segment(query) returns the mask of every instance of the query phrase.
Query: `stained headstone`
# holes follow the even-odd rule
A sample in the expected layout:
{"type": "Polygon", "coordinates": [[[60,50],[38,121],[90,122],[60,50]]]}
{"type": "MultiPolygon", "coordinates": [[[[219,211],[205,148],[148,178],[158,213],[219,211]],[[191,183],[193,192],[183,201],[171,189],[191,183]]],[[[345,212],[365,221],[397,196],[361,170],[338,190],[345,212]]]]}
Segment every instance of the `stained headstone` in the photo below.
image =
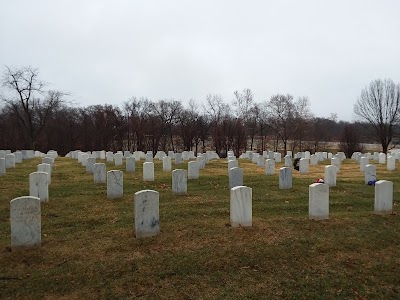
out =
{"type": "Polygon", "coordinates": [[[106,164],[104,163],[95,163],[93,168],[94,182],[95,183],[106,183],[106,164]]]}
{"type": "Polygon", "coordinates": [[[136,238],[149,237],[158,235],[160,232],[159,204],[159,193],[153,190],[141,190],[143,191],[136,192],[134,196],[135,227],[135,232],[136,238]]]}
{"type": "Polygon", "coordinates": [[[143,163],[143,181],[154,181],[154,163],[152,162],[147,162],[143,163]]]}
{"type": "Polygon", "coordinates": [[[282,167],[284,168],[280,168],[279,181],[279,188],[282,189],[291,189],[292,187],[292,168],[286,167],[282,167]]]}
{"type": "Polygon", "coordinates": [[[171,158],[171,156],[166,156],[164,157],[163,158],[163,171],[171,171],[172,167],[171,158]]]}
{"type": "Polygon", "coordinates": [[[34,172],[29,174],[29,184],[30,192],[29,194],[30,196],[39,198],[41,202],[48,202],[49,198],[48,181],[48,174],[45,172],[34,172]]]}
{"type": "Polygon", "coordinates": [[[188,179],[198,179],[199,177],[199,164],[195,161],[190,161],[188,164],[188,179]]]}
{"type": "Polygon", "coordinates": [[[271,159],[267,159],[265,165],[265,174],[268,175],[274,175],[275,173],[275,160],[271,159]]]}
{"type": "Polygon", "coordinates": [[[232,227],[237,227],[239,226],[248,227],[252,226],[252,188],[245,186],[237,186],[232,188],[231,187],[230,196],[230,222],[232,227]]]}
{"type": "Polygon", "coordinates": [[[36,197],[27,196],[16,198],[10,201],[10,213],[11,235],[11,248],[13,249],[22,248],[41,247],[41,203],[40,199],[36,197]]]}
{"type": "Polygon", "coordinates": [[[392,213],[393,201],[393,182],[384,180],[380,180],[375,183],[375,195],[374,206],[375,214],[390,214],[392,213]]]}
{"type": "Polygon", "coordinates": [[[230,189],[237,186],[243,186],[243,169],[236,167],[235,167],[228,170],[229,178],[229,185],[230,189]]]}
{"type": "Polygon", "coordinates": [[[42,158],[42,163],[46,163],[51,165],[51,168],[53,168],[54,164],[54,158],[50,157],[46,157],[42,158]]]}
{"type": "Polygon", "coordinates": [[[371,181],[376,181],[376,166],[371,164],[369,164],[365,166],[364,176],[365,182],[365,184],[369,184],[367,183],[371,181]]]}
{"type": "Polygon", "coordinates": [[[336,186],[336,185],[337,167],[332,165],[328,165],[330,166],[325,166],[325,174],[324,183],[332,187],[336,186]]]}
{"type": "Polygon", "coordinates": [[[187,194],[187,171],[182,169],[176,169],[172,171],[172,193],[176,195],[180,195],[187,194]]]}
{"type": "Polygon", "coordinates": [[[109,199],[122,198],[123,196],[123,172],[118,170],[112,170],[107,172],[107,198],[109,199]]]}
{"type": "Polygon", "coordinates": [[[314,183],[309,186],[309,219],[320,220],[324,220],[329,218],[329,186],[326,184],[318,183],[314,183]]]}
{"type": "Polygon", "coordinates": [[[126,171],[127,173],[131,173],[135,172],[135,158],[131,156],[126,158],[126,171]]]}

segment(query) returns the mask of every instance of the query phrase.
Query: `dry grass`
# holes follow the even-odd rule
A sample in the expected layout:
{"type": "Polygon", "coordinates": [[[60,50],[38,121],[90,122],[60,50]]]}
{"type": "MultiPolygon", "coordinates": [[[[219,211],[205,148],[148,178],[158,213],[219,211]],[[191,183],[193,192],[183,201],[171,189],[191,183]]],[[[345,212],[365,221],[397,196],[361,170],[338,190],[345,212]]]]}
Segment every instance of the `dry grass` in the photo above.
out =
{"type": "MultiPolygon", "coordinates": [[[[93,178],[74,160],[58,158],[50,189],[50,202],[42,205],[42,248],[33,250],[10,252],[9,200],[28,194],[28,174],[36,170],[38,159],[25,162],[0,179],[0,293],[2,299],[124,299],[128,298],[151,299],[239,299],[243,298],[264,299],[278,298],[289,299],[396,299],[400,298],[400,221],[398,215],[378,216],[373,215],[374,188],[364,185],[364,179],[356,164],[348,159],[342,166],[338,178],[338,186],[330,189],[330,220],[318,222],[308,220],[308,185],[324,175],[324,165],[311,166],[308,175],[301,175],[294,170],[293,189],[283,191],[278,189],[278,176],[265,176],[264,170],[246,161],[240,161],[239,165],[244,168],[244,184],[253,188],[253,228],[230,228],[229,223],[229,195],[226,160],[212,161],[201,173],[200,179],[188,181],[188,196],[174,197],[171,193],[171,175],[162,171],[161,162],[156,161],[156,182],[142,182],[142,166],[138,163],[134,174],[124,173],[124,198],[116,200],[106,200],[106,185],[93,183],[93,178]],[[133,194],[141,189],[153,189],[160,192],[161,235],[152,238],[134,239],[133,194]]],[[[377,165],[378,178],[394,181],[394,213],[398,212],[400,186],[399,171],[387,172],[384,165],[377,165]]],[[[107,170],[124,168],[107,165],[107,170]]],[[[178,168],[188,168],[186,163],[178,168]]]]}

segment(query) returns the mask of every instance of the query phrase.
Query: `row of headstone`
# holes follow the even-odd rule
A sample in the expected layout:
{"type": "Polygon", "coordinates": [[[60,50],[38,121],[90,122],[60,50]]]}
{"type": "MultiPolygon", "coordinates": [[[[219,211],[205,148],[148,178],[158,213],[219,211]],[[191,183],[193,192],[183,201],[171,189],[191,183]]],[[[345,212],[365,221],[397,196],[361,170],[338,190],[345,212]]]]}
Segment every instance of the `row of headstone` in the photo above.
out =
{"type": "Polygon", "coordinates": [[[366,166],[370,164],[370,160],[373,160],[378,161],[379,164],[387,164],[387,170],[390,171],[394,171],[396,168],[396,156],[394,155],[390,155],[386,156],[386,154],[382,153],[375,152],[373,156],[371,153],[368,153],[354,152],[352,156],[352,159],[358,162],[360,166],[360,171],[364,173],[365,171],[366,166]]]}

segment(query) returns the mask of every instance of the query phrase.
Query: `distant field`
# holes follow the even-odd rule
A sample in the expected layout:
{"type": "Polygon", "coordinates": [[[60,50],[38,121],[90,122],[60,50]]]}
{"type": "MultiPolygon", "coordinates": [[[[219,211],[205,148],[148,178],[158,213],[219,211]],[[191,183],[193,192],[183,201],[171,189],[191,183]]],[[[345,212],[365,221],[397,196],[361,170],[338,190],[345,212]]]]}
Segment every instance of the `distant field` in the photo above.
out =
{"type": "MultiPolygon", "coordinates": [[[[253,188],[253,228],[232,228],[229,224],[229,192],[226,160],[211,161],[200,173],[200,179],[188,181],[188,196],[173,196],[171,192],[171,172],[162,172],[162,163],[155,159],[155,182],[142,182],[142,161],[136,163],[136,173],[124,173],[124,198],[116,200],[106,200],[106,184],[93,184],[93,175],[87,174],[75,159],[57,158],[52,178],[49,203],[42,204],[42,248],[33,250],[10,252],[9,200],[29,193],[28,174],[36,170],[39,159],[25,161],[0,179],[0,299],[7,299],[249,299],[400,299],[400,165],[397,161],[397,171],[387,172],[386,165],[377,165],[377,178],[394,181],[394,214],[385,216],[373,215],[374,187],[365,185],[363,175],[354,161],[345,160],[337,179],[337,187],[330,188],[330,219],[326,221],[308,221],[308,185],[324,175],[324,166],[329,162],[311,167],[308,175],[300,175],[294,170],[293,190],[278,190],[278,170],[283,164],[276,164],[276,176],[266,176],[264,170],[246,160],[240,160],[238,165],[244,169],[244,185],[253,188]],[[133,194],[141,189],[154,189],[160,193],[160,236],[136,240],[134,233],[133,194]]],[[[107,163],[107,170],[126,169],[107,163]]],[[[188,168],[186,162],[178,168],[188,168]]]]}

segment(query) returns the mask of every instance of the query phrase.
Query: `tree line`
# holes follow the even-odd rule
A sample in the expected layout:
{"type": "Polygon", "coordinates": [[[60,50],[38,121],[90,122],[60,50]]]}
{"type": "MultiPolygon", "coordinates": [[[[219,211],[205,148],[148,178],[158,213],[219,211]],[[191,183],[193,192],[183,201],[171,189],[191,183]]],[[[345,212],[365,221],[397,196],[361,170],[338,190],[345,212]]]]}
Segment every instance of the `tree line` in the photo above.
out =
{"type": "MultiPolygon", "coordinates": [[[[383,130],[385,121],[378,131],[374,126],[374,122],[351,123],[337,120],[337,116],[333,113],[330,118],[315,117],[310,110],[310,103],[308,97],[300,97],[296,99],[290,94],[275,94],[268,101],[257,102],[251,90],[234,91],[231,103],[226,103],[220,95],[207,95],[202,104],[191,101],[185,106],[180,100],[166,99],[154,101],[146,98],[133,97],[119,106],[110,104],[78,107],[69,102],[67,93],[46,89],[46,83],[40,80],[38,70],[30,67],[16,68],[6,67],[3,73],[0,114],[0,149],[33,149],[43,151],[54,149],[63,154],[76,149],[84,151],[99,150],[116,150],[169,151],[193,150],[197,153],[214,150],[223,157],[229,149],[237,155],[246,150],[303,151],[308,150],[313,152],[328,150],[330,142],[339,142],[342,150],[346,152],[361,150],[361,142],[382,141],[372,134],[383,130]]],[[[392,134],[391,143],[396,135],[398,123],[394,123],[387,131],[392,134]]],[[[365,95],[364,90],[358,104],[365,95]]],[[[393,96],[397,96],[395,88],[393,96]]]]}

